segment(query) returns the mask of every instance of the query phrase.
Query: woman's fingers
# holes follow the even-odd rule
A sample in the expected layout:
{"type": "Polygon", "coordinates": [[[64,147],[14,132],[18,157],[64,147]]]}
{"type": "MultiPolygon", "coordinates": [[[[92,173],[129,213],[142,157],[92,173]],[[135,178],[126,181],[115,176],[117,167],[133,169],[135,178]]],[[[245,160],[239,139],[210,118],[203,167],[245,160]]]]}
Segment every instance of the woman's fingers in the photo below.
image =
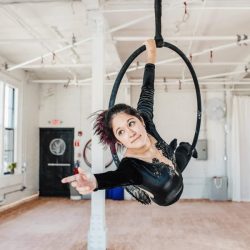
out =
{"type": "Polygon", "coordinates": [[[89,177],[87,172],[83,170],[80,168],[78,168],[78,170],[79,174],[74,175],[66,177],[61,180],[62,183],[69,183],[73,181],[77,181],[88,180],[89,177]]]}
{"type": "Polygon", "coordinates": [[[91,191],[90,187],[86,186],[87,187],[77,187],[76,189],[79,193],[84,194],[90,193],[92,190],[91,191]]]}
{"type": "Polygon", "coordinates": [[[154,39],[150,39],[145,42],[147,54],[147,57],[146,62],[149,63],[155,64],[156,60],[156,44],[154,39]]]}
{"type": "Polygon", "coordinates": [[[73,186],[72,187],[76,188],[77,191],[82,194],[86,194],[91,193],[94,189],[96,185],[93,183],[94,179],[92,181],[92,175],[91,173],[81,169],[82,168],[78,168],[78,174],[66,177],[61,180],[62,183],[69,183],[73,186]]]}
{"type": "Polygon", "coordinates": [[[78,170],[78,173],[82,174],[86,174],[87,172],[81,168],[79,166],[77,170],[78,170]]]}
{"type": "Polygon", "coordinates": [[[77,187],[77,183],[78,182],[74,181],[72,182],[71,183],[72,188],[73,187],[77,187]]]}
{"type": "Polygon", "coordinates": [[[146,45],[147,49],[151,49],[154,48],[152,49],[156,48],[156,44],[154,39],[150,39],[148,40],[142,44],[146,45]]]}
{"type": "Polygon", "coordinates": [[[76,181],[72,181],[74,182],[71,182],[72,187],[76,188],[78,191],[78,189],[82,189],[83,191],[87,191],[91,190],[91,187],[89,183],[85,182],[80,183],[76,181]]]}
{"type": "Polygon", "coordinates": [[[153,47],[153,48],[156,47],[155,40],[153,39],[149,39],[142,44],[144,45],[148,48],[146,49],[153,47]]]}
{"type": "Polygon", "coordinates": [[[69,183],[73,181],[76,181],[77,175],[74,175],[66,177],[61,180],[62,183],[69,183]]]}

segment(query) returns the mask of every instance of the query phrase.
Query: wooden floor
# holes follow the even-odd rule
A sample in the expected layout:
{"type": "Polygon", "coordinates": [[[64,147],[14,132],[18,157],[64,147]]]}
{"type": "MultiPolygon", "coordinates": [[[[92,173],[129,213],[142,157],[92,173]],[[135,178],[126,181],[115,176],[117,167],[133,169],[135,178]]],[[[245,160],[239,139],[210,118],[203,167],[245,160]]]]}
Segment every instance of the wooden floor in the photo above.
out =
{"type": "MultiPolygon", "coordinates": [[[[215,202],[205,201],[181,201],[169,207],[162,207],[155,205],[146,206],[134,201],[120,201],[106,200],[106,220],[108,231],[108,250],[190,250],[250,250],[250,203],[215,202]]],[[[0,250],[79,250],[87,249],[87,235],[89,227],[90,215],[90,200],[74,201],[63,198],[39,198],[14,209],[0,213],[0,250]]]]}

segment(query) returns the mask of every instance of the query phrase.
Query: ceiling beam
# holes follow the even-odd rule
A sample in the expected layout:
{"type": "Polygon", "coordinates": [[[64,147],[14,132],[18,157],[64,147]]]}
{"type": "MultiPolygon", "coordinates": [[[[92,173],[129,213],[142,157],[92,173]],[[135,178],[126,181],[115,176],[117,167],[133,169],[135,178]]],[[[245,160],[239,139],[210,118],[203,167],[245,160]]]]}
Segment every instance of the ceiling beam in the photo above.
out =
{"type": "MultiPolygon", "coordinates": [[[[92,37],[90,37],[75,43],[56,50],[53,50],[53,53],[47,53],[43,55],[27,61],[21,63],[14,66],[10,68],[8,68],[8,71],[11,71],[34,62],[39,61],[42,59],[40,58],[46,59],[44,58],[51,57],[53,54],[57,54],[69,49],[70,49],[75,46],[79,46],[79,45],[89,41],[92,40],[92,37]]],[[[152,17],[155,14],[151,14],[144,16],[128,22],[126,23],[110,29],[106,32],[112,33],[130,26],[135,24],[146,20],[152,17]]],[[[82,1],[85,5],[88,11],[89,10],[93,10],[93,8],[98,8],[99,5],[102,0],[86,0],[82,1]]],[[[184,3],[177,3],[173,4],[172,9],[176,8],[182,4],[184,3]]],[[[167,11],[171,11],[169,8],[167,11]]]]}
{"type": "MultiPolygon", "coordinates": [[[[26,22],[11,8],[7,6],[3,6],[2,8],[5,12],[10,18],[12,20],[17,24],[26,32],[33,37],[33,38],[38,39],[40,35],[36,30],[26,22]]],[[[43,42],[40,43],[41,47],[42,47],[48,51],[54,56],[52,57],[56,56],[54,52],[51,52],[51,50],[49,46],[43,42]]],[[[73,76],[75,75],[75,73],[71,71],[72,70],[68,68],[67,71],[69,73],[73,76]]],[[[62,62],[62,59],[56,55],[60,62],[62,62]]],[[[39,60],[41,61],[41,56],[39,60]]],[[[10,71],[9,69],[6,71],[10,71]]]]}
{"type": "MultiPolygon", "coordinates": [[[[110,29],[109,25],[105,17],[101,11],[100,12],[100,8],[101,6],[103,1],[97,0],[87,0],[82,1],[85,6],[86,9],[89,13],[88,17],[89,19],[89,23],[91,23],[93,17],[90,15],[93,15],[92,11],[97,11],[99,16],[100,14],[104,23],[105,29],[106,30],[111,31],[109,32],[105,32],[106,34],[105,52],[109,54],[105,56],[109,56],[107,57],[111,58],[113,65],[117,65],[116,69],[120,69],[122,65],[121,59],[117,49],[115,43],[112,38],[112,32],[114,32],[114,30],[110,29]]],[[[125,76],[125,80],[128,80],[127,75],[126,73],[125,76]]],[[[138,22],[138,18],[134,21],[138,22]]],[[[117,27],[115,28],[119,29],[122,27],[117,27]]],[[[127,24],[128,23],[124,24],[127,25],[127,24]]]]}
{"type": "MultiPolygon", "coordinates": [[[[114,40],[113,42],[112,33],[107,33],[108,40],[107,38],[107,40],[108,42],[106,46],[107,50],[106,50],[107,52],[109,48],[110,50],[110,54],[112,58],[113,65],[116,65],[116,68],[119,70],[122,66],[122,62],[116,46],[116,42],[114,40]]],[[[126,72],[124,76],[124,80],[127,81],[128,81],[127,72],[126,72]]],[[[109,28],[108,23],[105,19],[105,24],[107,28],[108,30],[109,28]]]]}
{"type": "MultiPolygon", "coordinates": [[[[8,68],[8,71],[11,71],[34,62],[39,61],[42,59],[40,58],[46,59],[44,58],[50,57],[54,54],[58,54],[73,47],[78,46],[86,42],[88,42],[92,40],[92,37],[88,37],[88,38],[81,40],[75,43],[64,47],[59,49],[53,50],[53,54],[52,52],[41,55],[43,56],[36,57],[32,59],[21,63],[14,66],[10,68],[8,68]]],[[[134,24],[142,21],[147,19],[151,17],[153,15],[146,15],[148,16],[141,17],[136,19],[132,21],[130,21],[122,25],[120,25],[107,31],[107,32],[111,33],[119,30],[130,26],[134,24]]]]}
{"type": "MultiPolygon", "coordinates": [[[[77,51],[76,51],[74,47],[73,47],[71,48],[70,49],[70,50],[74,56],[74,58],[71,58],[71,61],[76,62],[80,61],[80,56],[77,51]]],[[[54,26],[51,26],[50,29],[54,31],[53,32],[60,38],[63,39],[65,38],[63,34],[59,31],[58,27],[54,26]]],[[[61,42],[64,48],[65,45],[66,46],[70,45],[75,42],[73,42],[73,36],[71,42],[66,41],[62,42],[61,42]]]]}
{"type": "Polygon", "coordinates": [[[85,7],[87,11],[98,10],[99,10],[101,6],[103,1],[101,0],[81,0],[81,1],[85,7]]]}

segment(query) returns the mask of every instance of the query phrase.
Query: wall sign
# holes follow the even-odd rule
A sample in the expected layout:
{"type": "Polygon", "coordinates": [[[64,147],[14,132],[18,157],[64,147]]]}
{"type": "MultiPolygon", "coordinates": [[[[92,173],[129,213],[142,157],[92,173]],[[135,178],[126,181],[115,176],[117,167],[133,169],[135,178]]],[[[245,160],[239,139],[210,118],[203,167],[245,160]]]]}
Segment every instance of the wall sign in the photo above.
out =
{"type": "Polygon", "coordinates": [[[66,143],[60,138],[57,138],[53,139],[50,143],[49,147],[50,151],[53,155],[60,156],[58,155],[63,155],[66,149],[66,143]]]}

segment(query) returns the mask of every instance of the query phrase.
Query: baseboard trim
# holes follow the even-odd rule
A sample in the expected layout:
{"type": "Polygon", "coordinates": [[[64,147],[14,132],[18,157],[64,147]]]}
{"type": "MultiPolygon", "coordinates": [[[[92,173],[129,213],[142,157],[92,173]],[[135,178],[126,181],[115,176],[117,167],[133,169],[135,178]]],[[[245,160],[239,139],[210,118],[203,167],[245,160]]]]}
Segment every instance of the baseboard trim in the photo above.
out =
{"type": "Polygon", "coordinates": [[[4,204],[1,208],[0,206],[0,213],[9,209],[13,208],[22,204],[38,198],[39,194],[38,193],[33,195],[32,195],[24,198],[15,202],[5,205],[4,204]]]}

